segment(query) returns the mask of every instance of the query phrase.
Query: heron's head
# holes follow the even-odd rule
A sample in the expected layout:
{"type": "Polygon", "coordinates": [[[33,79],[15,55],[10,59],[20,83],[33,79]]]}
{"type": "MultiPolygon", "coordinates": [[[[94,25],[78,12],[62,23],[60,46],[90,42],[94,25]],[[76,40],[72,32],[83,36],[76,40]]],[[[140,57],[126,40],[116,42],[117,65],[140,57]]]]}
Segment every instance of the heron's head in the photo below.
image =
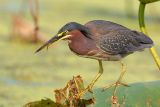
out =
{"type": "Polygon", "coordinates": [[[77,31],[78,29],[79,33],[80,33],[84,36],[88,38],[90,38],[90,36],[89,29],[83,25],[80,24],[75,22],[71,22],[69,23],[68,23],[61,28],[58,32],[58,33],[45,43],[38,49],[37,48],[36,53],[40,51],[44,48],[47,47],[53,43],[54,43],[60,40],[68,40],[71,38],[69,37],[75,36],[77,35],[73,35],[70,33],[76,30],[77,31]]]}

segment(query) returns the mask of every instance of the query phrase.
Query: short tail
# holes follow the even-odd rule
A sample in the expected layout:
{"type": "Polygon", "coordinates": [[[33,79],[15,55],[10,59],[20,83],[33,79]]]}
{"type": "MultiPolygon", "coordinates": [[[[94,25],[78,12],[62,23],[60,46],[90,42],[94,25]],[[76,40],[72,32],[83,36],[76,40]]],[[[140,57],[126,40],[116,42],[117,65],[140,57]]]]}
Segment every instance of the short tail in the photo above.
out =
{"type": "Polygon", "coordinates": [[[141,32],[133,31],[136,35],[135,34],[135,38],[141,45],[141,49],[147,48],[151,48],[153,46],[153,42],[152,39],[141,32]]]}

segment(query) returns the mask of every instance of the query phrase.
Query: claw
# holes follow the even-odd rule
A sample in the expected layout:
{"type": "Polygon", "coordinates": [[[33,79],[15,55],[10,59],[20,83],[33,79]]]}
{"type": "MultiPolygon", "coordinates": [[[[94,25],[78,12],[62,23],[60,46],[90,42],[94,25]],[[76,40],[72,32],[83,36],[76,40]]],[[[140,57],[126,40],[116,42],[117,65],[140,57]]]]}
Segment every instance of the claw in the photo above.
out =
{"type": "Polygon", "coordinates": [[[121,85],[126,87],[130,87],[128,84],[120,82],[116,82],[116,83],[111,84],[108,86],[103,87],[102,90],[103,91],[104,91],[112,87],[117,86],[121,86],[121,85]]]}
{"type": "Polygon", "coordinates": [[[93,93],[92,88],[93,87],[92,84],[90,85],[86,88],[88,91],[88,92],[93,93]]]}
{"type": "Polygon", "coordinates": [[[122,83],[120,84],[126,87],[131,87],[129,85],[125,83],[122,83]]]}
{"type": "Polygon", "coordinates": [[[81,92],[80,92],[78,96],[80,97],[84,95],[88,92],[93,93],[92,89],[93,85],[94,84],[90,84],[86,87],[88,88],[86,88],[81,92]]]}

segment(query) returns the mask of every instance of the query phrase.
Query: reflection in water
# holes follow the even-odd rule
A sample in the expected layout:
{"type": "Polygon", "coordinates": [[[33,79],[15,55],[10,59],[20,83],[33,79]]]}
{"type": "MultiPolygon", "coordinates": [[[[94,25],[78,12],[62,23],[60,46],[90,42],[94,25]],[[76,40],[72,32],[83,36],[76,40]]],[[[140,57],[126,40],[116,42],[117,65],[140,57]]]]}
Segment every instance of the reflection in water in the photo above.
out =
{"type": "Polygon", "coordinates": [[[32,86],[36,87],[41,86],[49,86],[53,87],[53,83],[55,88],[56,83],[55,85],[53,80],[53,82],[37,82],[29,81],[25,81],[17,80],[12,78],[6,77],[0,77],[0,82],[3,83],[7,84],[8,85],[19,85],[24,86],[22,85],[27,86],[32,86]]]}
{"type": "Polygon", "coordinates": [[[7,2],[7,4],[0,4],[0,11],[2,11],[7,12],[5,11],[13,12],[17,12],[19,10],[20,4],[21,3],[15,2],[7,2]]]}

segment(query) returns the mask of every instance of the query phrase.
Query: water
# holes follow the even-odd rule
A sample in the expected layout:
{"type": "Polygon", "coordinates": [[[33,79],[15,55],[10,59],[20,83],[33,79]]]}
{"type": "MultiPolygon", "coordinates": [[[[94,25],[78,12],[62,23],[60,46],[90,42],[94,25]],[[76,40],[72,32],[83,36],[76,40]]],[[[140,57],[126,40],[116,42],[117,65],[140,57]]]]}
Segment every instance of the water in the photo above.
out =
{"type": "MultiPolygon", "coordinates": [[[[27,81],[15,80],[17,79],[6,77],[0,77],[0,82],[5,83],[7,85],[12,85],[25,86],[31,86],[35,87],[44,86],[48,86],[51,87],[49,86],[53,87],[54,81],[52,82],[39,82],[27,81]]],[[[55,85],[54,84],[54,86],[55,86],[55,85]]]]}

